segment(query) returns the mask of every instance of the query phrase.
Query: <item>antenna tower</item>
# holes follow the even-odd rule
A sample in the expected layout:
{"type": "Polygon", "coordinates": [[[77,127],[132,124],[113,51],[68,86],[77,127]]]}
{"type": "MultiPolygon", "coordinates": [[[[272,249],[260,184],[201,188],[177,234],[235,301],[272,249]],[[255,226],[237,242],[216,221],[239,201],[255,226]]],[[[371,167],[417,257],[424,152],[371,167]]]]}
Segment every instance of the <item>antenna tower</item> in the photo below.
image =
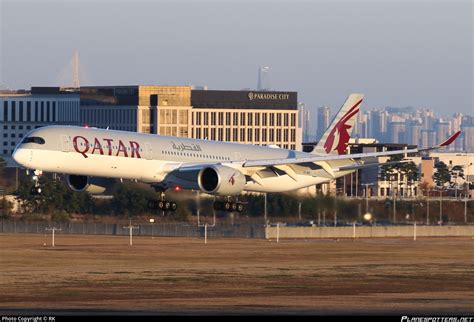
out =
{"type": "Polygon", "coordinates": [[[260,91],[266,91],[270,90],[270,84],[269,73],[270,67],[266,66],[263,67],[259,66],[258,73],[258,79],[257,90],[260,91]]]}
{"type": "Polygon", "coordinates": [[[73,62],[72,66],[73,70],[73,86],[74,88],[78,88],[80,87],[79,68],[79,55],[77,50],[75,50],[74,53],[73,58],[73,62]]]}

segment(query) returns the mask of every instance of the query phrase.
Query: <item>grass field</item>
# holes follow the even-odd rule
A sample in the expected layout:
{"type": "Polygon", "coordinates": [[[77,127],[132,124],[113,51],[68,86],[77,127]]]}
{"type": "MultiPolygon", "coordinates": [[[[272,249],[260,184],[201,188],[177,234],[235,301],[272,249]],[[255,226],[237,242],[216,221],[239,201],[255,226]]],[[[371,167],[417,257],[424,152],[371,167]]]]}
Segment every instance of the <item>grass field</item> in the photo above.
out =
{"type": "Polygon", "coordinates": [[[37,310],[85,310],[89,312],[127,311],[171,314],[248,313],[347,314],[474,313],[474,239],[421,239],[415,242],[407,239],[326,240],[269,242],[264,240],[223,239],[210,239],[207,245],[200,239],[134,237],[134,246],[128,246],[128,238],[115,236],[88,236],[56,235],[56,248],[50,247],[50,235],[17,235],[0,235],[0,309],[37,310]]]}

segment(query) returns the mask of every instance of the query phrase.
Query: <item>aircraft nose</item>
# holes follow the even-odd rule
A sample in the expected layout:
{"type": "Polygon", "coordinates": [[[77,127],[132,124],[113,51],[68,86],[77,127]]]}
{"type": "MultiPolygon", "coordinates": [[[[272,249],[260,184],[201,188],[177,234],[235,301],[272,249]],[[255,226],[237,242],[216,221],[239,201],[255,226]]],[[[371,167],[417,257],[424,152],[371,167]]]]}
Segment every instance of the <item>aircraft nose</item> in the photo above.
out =
{"type": "Polygon", "coordinates": [[[16,148],[12,156],[15,162],[22,166],[26,168],[28,164],[29,157],[29,153],[26,149],[20,148],[16,148]]]}

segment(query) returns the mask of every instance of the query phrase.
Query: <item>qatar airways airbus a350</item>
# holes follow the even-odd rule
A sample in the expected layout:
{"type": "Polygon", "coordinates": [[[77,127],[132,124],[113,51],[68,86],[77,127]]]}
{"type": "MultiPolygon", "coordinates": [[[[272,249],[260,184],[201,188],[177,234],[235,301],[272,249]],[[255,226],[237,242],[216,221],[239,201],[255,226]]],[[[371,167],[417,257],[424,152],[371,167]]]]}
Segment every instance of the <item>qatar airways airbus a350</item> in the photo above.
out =
{"type": "MultiPolygon", "coordinates": [[[[312,153],[308,153],[272,147],[166,136],[102,129],[71,126],[48,126],[33,130],[17,145],[13,155],[14,160],[23,167],[41,172],[49,172],[66,174],[69,187],[75,191],[88,191],[92,193],[100,193],[105,191],[107,178],[135,180],[150,184],[161,193],[160,200],[155,203],[155,207],[165,210],[175,210],[178,205],[165,199],[164,193],[167,189],[177,187],[202,191],[208,194],[225,197],[225,201],[216,201],[215,208],[230,211],[243,211],[243,204],[231,199],[244,191],[267,192],[284,192],[323,183],[348,174],[360,168],[380,165],[376,163],[365,163],[364,158],[402,154],[417,153],[447,146],[457,138],[460,132],[456,133],[439,145],[425,149],[410,149],[370,153],[346,154],[347,145],[363,98],[362,94],[351,94],[347,99],[317,145],[312,153]]],[[[37,183],[36,189],[38,193],[40,189],[37,183]]]]}

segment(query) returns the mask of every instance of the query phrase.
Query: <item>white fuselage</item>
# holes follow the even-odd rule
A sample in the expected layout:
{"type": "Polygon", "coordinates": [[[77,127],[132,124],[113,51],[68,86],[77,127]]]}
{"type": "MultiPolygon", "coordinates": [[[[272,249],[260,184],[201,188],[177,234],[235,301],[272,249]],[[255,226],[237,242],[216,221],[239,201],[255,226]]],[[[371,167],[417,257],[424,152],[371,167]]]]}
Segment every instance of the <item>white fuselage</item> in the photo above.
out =
{"type": "MultiPolygon", "coordinates": [[[[244,191],[276,192],[289,191],[329,181],[335,175],[330,175],[317,164],[297,165],[292,166],[293,177],[270,169],[256,169],[242,168],[242,163],[248,160],[297,157],[304,157],[312,154],[290,150],[242,144],[154,135],[101,129],[66,126],[51,126],[34,130],[28,134],[27,138],[42,138],[43,143],[21,141],[17,147],[13,156],[16,162],[26,168],[56,173],[137,180],[147,183],[162,183],[172,171],[183,166],[221,164],[238,169],[250,177],[254,171],[260,171],[260,183],[248,180],[244,191]]],[[[346,171],[337,173],[337,177],[350,173],[346,171]]]]}

